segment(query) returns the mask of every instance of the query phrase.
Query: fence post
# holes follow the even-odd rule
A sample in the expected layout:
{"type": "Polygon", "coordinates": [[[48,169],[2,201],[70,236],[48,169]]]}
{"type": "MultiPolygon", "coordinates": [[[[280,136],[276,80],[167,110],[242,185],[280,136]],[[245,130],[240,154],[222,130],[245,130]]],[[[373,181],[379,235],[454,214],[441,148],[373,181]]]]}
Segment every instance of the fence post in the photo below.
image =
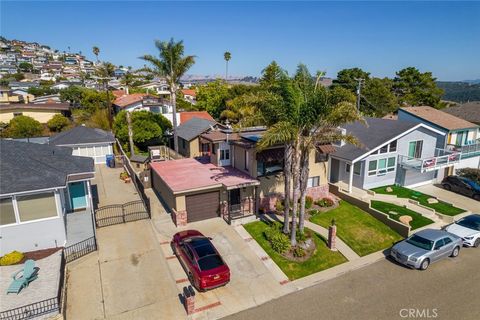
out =
{"type": "Polygon", "coordinates": [[[127,222],[125,220],[125,210],[123,205],[121,206],[122,212],[122,219],[123,223],[127,222]]]}

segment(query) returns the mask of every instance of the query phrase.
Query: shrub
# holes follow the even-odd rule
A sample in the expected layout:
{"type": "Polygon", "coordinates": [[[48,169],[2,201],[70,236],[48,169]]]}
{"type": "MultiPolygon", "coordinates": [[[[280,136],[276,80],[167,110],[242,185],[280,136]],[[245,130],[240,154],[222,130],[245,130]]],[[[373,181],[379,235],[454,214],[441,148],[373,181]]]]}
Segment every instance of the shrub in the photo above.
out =
{"type": "Polygon", "coordinates": [[[70,121],[66,117],[61,114],[55,114],[47,123],[47,127],[51,130],[49,131],[59,132],[69,125],[70,121]]]}
{"type": "Polygon", "coordinates": [[[16,264],[23,260],[24,256],[24,254],[20,252],[16,251],[13,251],[9,253],[0,258],[0,266],[6,266],[16,264]]]}
{"type": "Polygon", "coordinates": [[[309,196],[306,196],[305,199],[305,207],[306,209],[310,209],[312,207],[313,203],[313,198],[309,196]]]}
{"type": "Polygon", "coordinates": [[[270,243],[273,250],[281,254],[282,254],[288,250],[289,250],[291,245],[288,236],[280,232],[275,232],[277,233],[274,233],[270,240],[270,243]]]}
{"type": "Polygon", "coordinates": [[[322,198],[322,199],[317,201],[316,204],[321,207],[330,207],[334,205],[334,203],[332,199],[328,198],[322,198]]]}
{"type": "Polygon", "coordinates": [[[302,241],[306,241],[305,240],[312,237],[313,236],[312,231],[308,229],[304,229],[304,232],[297,232],[296,235],[296,239],[298,242],[302,241]]]}
{"type": "Polygon", "coordinates": [[[265,238],[269,241],[273,238],[274,235],[278,233],[282,233],[281,228],[282,230],[282,226],[279,222],[275,221],[276,222],[272,222],[268,228],[264,231],[265,238]]]}
{"type": "Polygon", "coordinates": [[[293,252],[293,256],[299,258],[304,257],[306,254],[305,250],[302,248],[297,246],[297,247],[294,248],[293,252]]]}
{"type": "Polygon", "coordinates": [[[7,136],[13,138],[26,138],[33,137],[41,135],[43,128],[42,124],[36,120],[28,116],[20,115],[11,119],[8,126],[6,130],[7,136]]]}
{"type": "Polygon", "coordinates": [[[480,183],[480,169],[474,168],[465,168],[457,170],[457,175],[470,179],[478,183],[480,183]]]}
{"type": "Polygon", "coordinates": [[[278,198],[275,204],[275,207],[277,212],[283,212],[284,209],[283,200],[279,199],[278,198]]]}

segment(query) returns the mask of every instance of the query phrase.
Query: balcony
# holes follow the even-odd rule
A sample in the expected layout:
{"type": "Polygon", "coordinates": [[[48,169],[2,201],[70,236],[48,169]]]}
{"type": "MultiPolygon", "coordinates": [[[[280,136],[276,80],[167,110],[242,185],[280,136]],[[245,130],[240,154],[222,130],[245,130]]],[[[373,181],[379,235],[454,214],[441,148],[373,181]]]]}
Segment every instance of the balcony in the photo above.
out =
{"type": "Polygon", "coordinates": [[[460,161],[461,157],[461,153],[454,151],[449,151],[440,149],[436,149],[436,156],[423,158],[414,158],[407,156],[399,155],[399,164],[404,168],[417,170],[421,172],[427,172],[436,170],[444,168],[451,166],[460,161]]]}
{"type": "Polygon", "coordinates": [[[455,145],[451,144],[447,145],[448,150],[461,153],[461,160],[466,159],[477,156],[480,156],[480,143],[472,143],[474,144],[469,144],[462,146],[455,145]]]}

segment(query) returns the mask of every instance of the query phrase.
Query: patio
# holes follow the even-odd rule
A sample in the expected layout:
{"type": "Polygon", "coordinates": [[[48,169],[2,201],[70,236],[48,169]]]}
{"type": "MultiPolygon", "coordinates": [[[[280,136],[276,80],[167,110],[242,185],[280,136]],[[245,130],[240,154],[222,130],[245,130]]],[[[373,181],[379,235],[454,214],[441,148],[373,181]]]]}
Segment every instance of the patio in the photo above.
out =
{"type": "Polygon", "coordinates": [[[80,211],[66,214],[66,221],[67,241],[66,246],[69,246],[87,239],[94,236],[94,226],[93,217],[89,211],[80,211]]]}

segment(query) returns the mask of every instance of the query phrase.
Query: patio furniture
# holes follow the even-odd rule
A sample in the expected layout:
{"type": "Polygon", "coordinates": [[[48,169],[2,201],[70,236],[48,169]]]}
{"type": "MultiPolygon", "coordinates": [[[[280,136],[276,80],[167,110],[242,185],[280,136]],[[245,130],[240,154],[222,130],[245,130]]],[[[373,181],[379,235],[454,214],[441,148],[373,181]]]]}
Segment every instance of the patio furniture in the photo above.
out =
{"type": "Polygon", "coordinates": [[[12,275],[12,282],[7,290],[7,294],[10,293],[14,293],[18,294],[23,288],[28,287],[29,283],[35,280],[38,276],[38,272],[39,268],[35,266],[35,261],[30,259],[24,263],[23,269],[16,272],[12,275]],[[20,272],[22,274],[19,276],[20,272]]]}

